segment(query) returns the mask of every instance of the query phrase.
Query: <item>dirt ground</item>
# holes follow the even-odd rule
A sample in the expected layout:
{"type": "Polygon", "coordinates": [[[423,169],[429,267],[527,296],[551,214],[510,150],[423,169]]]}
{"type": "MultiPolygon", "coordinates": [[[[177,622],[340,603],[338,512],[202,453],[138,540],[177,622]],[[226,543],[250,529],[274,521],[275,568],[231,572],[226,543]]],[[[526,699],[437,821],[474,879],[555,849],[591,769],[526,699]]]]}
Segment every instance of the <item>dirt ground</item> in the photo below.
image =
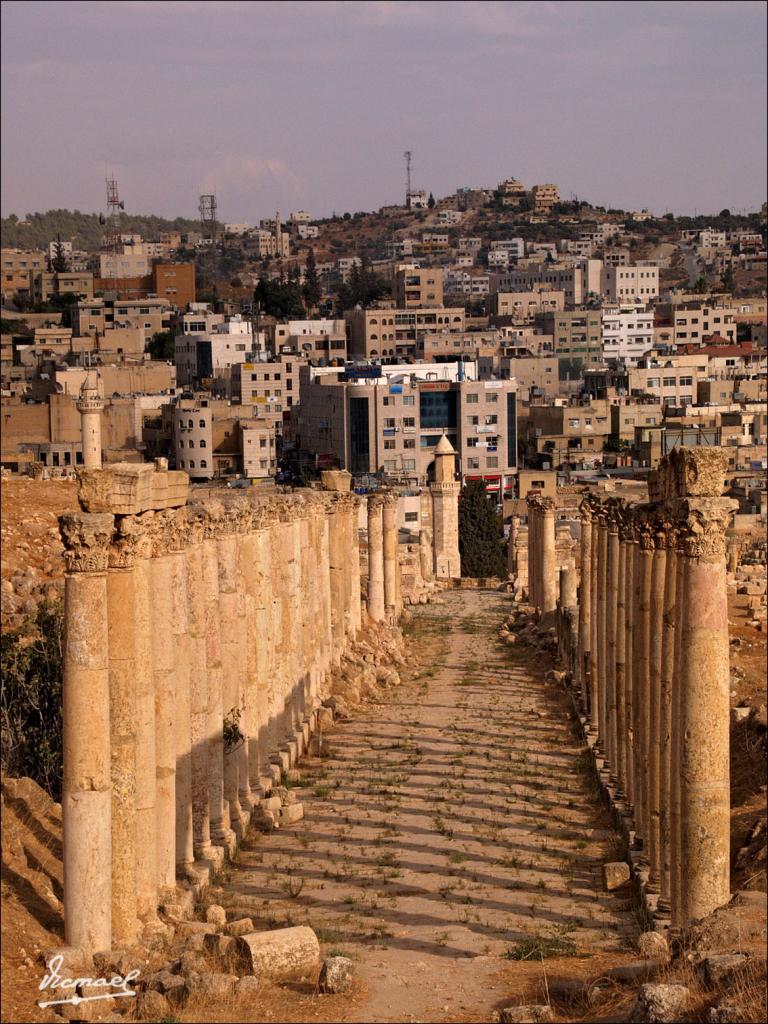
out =
{"type": "Polygon", "coordinates": [[[2,539],[2,579],[10,579],[18,569],[35,568],[42,577],[58,578],[63,575],[64,567],[61,555],[63,548],[60,540],[57,522],[59,514],[78,511],[77,483],[66,480],[35,481],[27,478],[12,478],[3,481],[0,487],[0,510],[1,516],[0,535],[2,539]]]}
{"type": "Polygon", "coordinates": [[[323,756],[304,761],[295,792],[306,813],[301,823],[269,836],[252,835],[224,883],[209,894],[232,914],[252,916],[257,928],[306,923],[316,930],[326,954],[337,952],[353,958],[363,991],[338,1019],[352,1022],[489,1020],[542,976],[541,965],[505,959],[510,952],[525,956],[524,944],[538,938],[551,942],[560,954],[619,962],[630,956],[639,929],[628,897],[601,891],[601,863],[614,858],[617,840],[586,775],[561,690],[544,682],[546,665],[531,664],[528,654],[501,649],[494,639],[509,599],[494,592],[462,591],[448,594],[445,607],[422,608],[409,632],[412,677],[383,704],[366,707],[333,731],[323,756]]]}

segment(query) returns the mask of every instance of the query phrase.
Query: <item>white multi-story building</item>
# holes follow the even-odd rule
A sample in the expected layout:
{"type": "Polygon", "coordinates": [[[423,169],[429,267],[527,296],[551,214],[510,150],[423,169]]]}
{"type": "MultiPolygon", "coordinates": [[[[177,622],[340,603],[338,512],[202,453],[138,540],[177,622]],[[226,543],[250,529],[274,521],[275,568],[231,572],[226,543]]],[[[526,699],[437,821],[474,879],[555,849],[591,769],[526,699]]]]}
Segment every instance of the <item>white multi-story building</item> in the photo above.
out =
{"type": "Polygon", "coordinates": [[[296,224],[296,233],[298,238],[303,240],[317,238],[319,235],[319,229],[317,225],[301,223],[296,224]]]}
{"type": "Polygon", "coordinates": [[[49,260],[53,261],[57,254],[57,249],[60,249],[63,256],[67,263],[68,268],[72,269],[73,253],[73,243],[70,241],[57,241],[49,242],[47,249],[47,255],[49,260]]]}
{"type": "Polygon", "coordinates": [[[449,209],[440,209],[436,215],[436,225],[444,227],[449,226],[454,226],[460,223],[463,217],[463,213],[461,211],[449,209]]]}
{"type": "Polygon", "coordinates": [[[590,293],[599,295],[601,287],[602,260],[578,260],[571,264],[560,262],[531,262],[523,265],[519,264],[504,274],[493,274],[491,282],[491,291],[514,292],[532,291],[536,285],[546,285],[551,290],[564,292],[567,306],[580,306],[590,293]]]}
{"type": "Polygon", "coordinates": [[[659,296],[659,267],[625,265],[623,266],[605,266],[602,275],[602,293],[609,303],[627,304],[638,303],[646,304],[659,296]]]}
{"type": "MultiPolygon", "coordinates": [[[[208,323],[203,313],[203,319],[184,321],[188,333],[177,334],[175,340],[175,360],[178,386],[187,387],[203,381],[230,375],[232,365],[245,362],[254,347],[251,322],[243,319],[239,314],[211,324],[212,329],[199,330],[199,324],[208,323]]],[[[195,314],[187,314],[188,319],[195,314]]]]}
{"type": "Polygon", "coordinates": [[[635,365],[654,346],[654,312],[633,306],[621,306],[613,307],[605,306],[602,311],[602,342],[604,359],[619,359],[630,365],[635,365]]]}
{"type": "Polygon", "coordinates": [[[250,230],[250,226],[246,223],[224,223],[224,230],[225,234],[240,236],[246,235],[250,230]]]}
{"type": "Polygon", "coordinates": [[[510,239],[496,240],[490,242],[490,252],[502,251],[506,252],[509,260],[517,260],[522,259],[525,255],[525,241],[521,238],[514,238],[510,239]]]}

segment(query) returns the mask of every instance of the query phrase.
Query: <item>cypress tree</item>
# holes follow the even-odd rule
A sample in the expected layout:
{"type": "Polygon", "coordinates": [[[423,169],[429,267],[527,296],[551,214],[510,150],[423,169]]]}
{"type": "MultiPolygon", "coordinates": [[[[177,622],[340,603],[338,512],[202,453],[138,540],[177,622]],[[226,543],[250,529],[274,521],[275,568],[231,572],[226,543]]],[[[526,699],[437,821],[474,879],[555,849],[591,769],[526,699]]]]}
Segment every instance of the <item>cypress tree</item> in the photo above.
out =
{"type": "Polygon", "coordinates": [[[465,577],[498,577],[502,579],[506,578],[502,518],[497,511],[495,498],[489,495],[482,480],[469,480],[463,488],[459,500],[459,546],[461,561],[461,574],[465,577]]]}

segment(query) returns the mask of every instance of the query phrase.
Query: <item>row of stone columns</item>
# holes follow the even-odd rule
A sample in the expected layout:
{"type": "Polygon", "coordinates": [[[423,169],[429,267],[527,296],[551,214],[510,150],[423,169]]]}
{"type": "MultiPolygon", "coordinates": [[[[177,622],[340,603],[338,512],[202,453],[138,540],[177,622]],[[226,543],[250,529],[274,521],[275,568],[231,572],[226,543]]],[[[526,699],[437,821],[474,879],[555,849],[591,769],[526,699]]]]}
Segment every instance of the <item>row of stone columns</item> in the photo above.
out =
{"type": "MultiPolygon", "coordinates": [[[[202,878],[244,834],[252,808],[303,750],[310,735],[324,677],[360,627],[361,613],[356,496],[346,492],[255,500],[242,499],[127,514],[97,512],[61,517],[66,563],[64,678],[64,781],[63,792],[66,942],[87,952],[135,943],[141,935],[160,927],[158,904],[169,898],[179,878],[202,878]]],[[[396,608],[397,594],[390,582],[387,595],[396,608]]]]}
{"type": "Polygon", "coordinates": [[[578,616],[572,666],[591,737],[618,805],[631,821],[649,902],[680,928],[709,913],[729,900],[730,801],[729,790],[729,657],[725,554],[726,532],[735,502],[719,497],[726,463],[719,448],[704,454],[681,449],[666,460],[651,484],[656,502],[638,507],[589,496],[582,502],[581,569],[578,616]]]}

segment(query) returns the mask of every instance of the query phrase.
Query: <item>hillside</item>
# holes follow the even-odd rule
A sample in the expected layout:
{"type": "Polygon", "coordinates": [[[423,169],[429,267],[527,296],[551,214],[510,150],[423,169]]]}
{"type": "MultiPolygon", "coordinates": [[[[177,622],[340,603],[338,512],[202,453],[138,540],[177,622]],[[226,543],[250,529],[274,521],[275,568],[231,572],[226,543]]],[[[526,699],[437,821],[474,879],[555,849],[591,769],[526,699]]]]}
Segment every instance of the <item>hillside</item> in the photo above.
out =
{"type": "MultiPolygon", "coordinates": [[[[75,248],[90,251],[96,251],[103,242],[105,228],[99,221],[99,214],[58,209],[40,213],[27,213],[24,222],[14,215],[0,220],[0,238],[4,247],[29,249],[44,249],[59,233],[63,241],[72,241],[75,248]]],[[[156,239],[161,231],[178,231],[183,233],[200,230],[200,221],[180,217],[170,220],[151,215],[137,215],[121,213],[119,217],[120,232],[140,234],[149,240],[156,239]]]]}

